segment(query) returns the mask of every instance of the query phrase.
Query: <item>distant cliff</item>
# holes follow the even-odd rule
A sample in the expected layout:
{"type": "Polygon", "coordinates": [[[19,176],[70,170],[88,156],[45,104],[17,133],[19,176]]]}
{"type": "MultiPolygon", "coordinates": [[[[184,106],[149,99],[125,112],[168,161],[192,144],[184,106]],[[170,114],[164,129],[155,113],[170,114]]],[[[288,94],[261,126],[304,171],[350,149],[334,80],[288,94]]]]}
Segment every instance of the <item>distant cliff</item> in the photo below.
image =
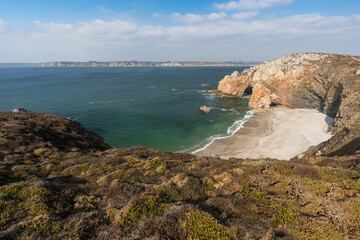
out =
{"type": "Polygon", "coordinates": [[[124,61],[102,62],[91,61],[87,62],[72,62],[59,61],[55,62],[50,62],[42,64],[43,67],[175,67],[198,66],[253,66],[261,63],[260,62],[244,61],[236,62],[232,61],[224,62],[208,62],[194,61],[164,62],[139,61],[124,61]]]}

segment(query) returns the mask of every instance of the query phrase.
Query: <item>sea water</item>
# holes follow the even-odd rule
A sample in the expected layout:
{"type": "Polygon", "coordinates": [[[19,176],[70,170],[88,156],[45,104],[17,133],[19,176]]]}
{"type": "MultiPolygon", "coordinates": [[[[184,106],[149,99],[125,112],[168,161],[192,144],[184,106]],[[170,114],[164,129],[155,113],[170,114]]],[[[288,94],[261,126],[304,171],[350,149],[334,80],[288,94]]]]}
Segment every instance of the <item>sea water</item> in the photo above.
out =
{"type": "Polygon", "coordinates": [[[222,138],[233,134],[251,114],[248,108],[248,99],[219,97],[204,94],[204,90],[216,89],[219,81],[226,75],[236,71],[242,71],[247,67],[150,67],[128,68],[56,68],[26,67],[6,68],[2,67],[0,71],[0,111],[8,111],[18,107],[22,107],[30,111],[54,114],[78,121],[87,128],[99,134],[111,145],[116,148],[121,148],[135,146],[143,146],[157,150],[192,152],[202,149],[217,138],[222,138]],[[198,108],[204,105],[211,108],[212,112],[207,114],[200,112],[198,108]],[[210,84],[204,88],[202,84],[210,84]]]}

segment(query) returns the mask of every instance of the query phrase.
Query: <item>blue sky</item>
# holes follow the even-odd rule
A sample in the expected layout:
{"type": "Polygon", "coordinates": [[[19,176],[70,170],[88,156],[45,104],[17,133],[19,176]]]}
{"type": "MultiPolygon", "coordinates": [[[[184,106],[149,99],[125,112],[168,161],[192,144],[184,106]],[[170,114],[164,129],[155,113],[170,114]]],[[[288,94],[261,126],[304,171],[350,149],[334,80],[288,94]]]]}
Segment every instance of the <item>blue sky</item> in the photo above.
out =
{"type": "Polygon", "coordinates": [[[269,60],[295,52],[324,52],[344,54],[360,55],[360,1],[356,0],[244,0],[135,0],[130,1],[120,0],[31,0],[0,0],[0,62],[82,61],[95,60],[99,61],[134,60],[166,61],[193,60],[214,61],[269,60]]]}

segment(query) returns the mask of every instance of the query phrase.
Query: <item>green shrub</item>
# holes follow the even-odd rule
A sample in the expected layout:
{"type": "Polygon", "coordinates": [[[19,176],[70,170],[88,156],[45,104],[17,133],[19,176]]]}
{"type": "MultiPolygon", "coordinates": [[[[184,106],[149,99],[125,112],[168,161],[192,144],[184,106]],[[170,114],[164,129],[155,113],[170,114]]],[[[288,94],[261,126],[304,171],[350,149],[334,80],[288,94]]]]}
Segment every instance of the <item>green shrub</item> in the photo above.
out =
{"type": "Polygon", "coordinates": [[[278,208],[276,213],[275,214],[276,223],[280,223],[284,224],[299,221],[300,219],[300,214],[298,210],[290,209],[292,208],[282,207],[282,206],[278,208]]]}
{"type": "Polygon", "coordinates": [[[184,218],[180,219],[180,223],[181,227],[185,230],[187,235],[187,239],[200,239],[204,240],[217,239],[230,239],[230,235],[228,231],[214,218],[208,213],[200,210],[193,207],[190,207],[186,213],[185,212],[184,218]]]}
{"type": "Polygon", "coordinates": [[[145,165],[146,170],[147,169],[155,169],[159,172],[163,172],[167,169],[167,165],[165,160],[164,160],[160,157],[156,157],[152,159],[145,165]]]}
{"type": "Polygon", "coordinates": [[[80,175],[80,174],[89,172],[92,173],[97,173],[102,171],[106,168],[105,166],[93,165],[87,163],[85,164],[79,165],[75,167],[75,169],[71,172],[75,175],[80,175]]]}
{"type": "Polygon", "coordinates": [[[275,164],[270,167],[270,168],[272,171],[277,172],[281,175],[288,176],[290,176],[294,174],[294,170],[292,169],[290,165],[284,164],[276,164],[275,166],[275,164]]]}
{"type": "Polygon", "coordinates": [[[120,220],[120,225],[136,223],[148,216],[154,216],[161,215],[165,209],[165,204],[167,201],[167,197],[160,195],[152,196],[154,195],[145,195],[136,200],[136,201],[129,206],[127,207],[120,220]]]}
{"type": "Polygon", "coordinates": [[[259,189],[257,189],[253,190],[252,195],[252,197],[256,200],[266,200],[267,198],[267,194],[266,190],[265,190],[261,188],[259,189]]]}
{"type": "Polygon", "coordinates": [[[13,186],[4,186],[0,187],[0,220],[8,218],[13,218],[16,216],[25,215],[29,214],[35,216],[43,214],[47,211],[47,206],[43,202],[43,198],[50,195],[50,194],[46,189],[33,187],[25,187],[18,185],[13,186]]]}
{"type": "Polygon", "coordinates": [[[61,227],[60,223],[59,223],[53,219],[45,218],[42,218],[35,220],[27,227],[34,231],[39,232],[40,235],[46,237],[48,237],[55,234],[60,232],[61,231],[61,227]]]}

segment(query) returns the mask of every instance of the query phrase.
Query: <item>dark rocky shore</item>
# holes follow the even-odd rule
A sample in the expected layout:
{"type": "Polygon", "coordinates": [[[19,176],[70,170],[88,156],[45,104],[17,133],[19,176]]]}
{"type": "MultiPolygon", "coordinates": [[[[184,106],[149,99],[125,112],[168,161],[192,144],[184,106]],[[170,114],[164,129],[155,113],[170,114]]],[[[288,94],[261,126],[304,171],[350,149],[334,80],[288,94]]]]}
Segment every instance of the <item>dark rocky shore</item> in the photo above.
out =
{"type": "MultiPolygon", "coordinates": [[[[323,110],[335,117],[334,137],[303,154],[301,159],[295,158],[289,161],[266,159],[256,160],[231,158],[227,160],[151,150],[141,147],[125,149],[113,149],[99,136],[83,127],[77,122],[51,115],[27,112],[0,112],[0,239],[293,239],[357,239],[360,233],[360,154],[359,103],[356,98],[360,89],[356,88],[360,78],[353,69],[359,66],[356,62],[346,62],[350,67],[339,75],[322,75],[324,82],[316,81],[319,90],[323,83],[328,90],[325,98],[310,91],[324,103],[323,110]],[[345,76],[333,84],[326,85],[326,79],[334,79],[341,76],[345,76]],[[332,107],[340,100],[337,108],[332,107]],[[331,103],[325,99],[334,99],[331,103]]],[[[270,92],[269,98],[275,91],[283,106],[290,107],[295,101],[284,102],[281,94],[263,83],[270,92]]],[[[317,108],[316,102],[299,101],[310,104],[309,108],[317,108]]],[[[253,87],[253,96],[256,96],[256,85],[247,85],[253,87]]],[[[290,96],[299,96],[300,88],[290,96]]],[[[310,87],[316,83],[309,81],[310,87]]],[[[304,88],[305,96],[310,96],[304,88]]],[[[295,54],[292,61],[297,61],[295,54]]]]}

